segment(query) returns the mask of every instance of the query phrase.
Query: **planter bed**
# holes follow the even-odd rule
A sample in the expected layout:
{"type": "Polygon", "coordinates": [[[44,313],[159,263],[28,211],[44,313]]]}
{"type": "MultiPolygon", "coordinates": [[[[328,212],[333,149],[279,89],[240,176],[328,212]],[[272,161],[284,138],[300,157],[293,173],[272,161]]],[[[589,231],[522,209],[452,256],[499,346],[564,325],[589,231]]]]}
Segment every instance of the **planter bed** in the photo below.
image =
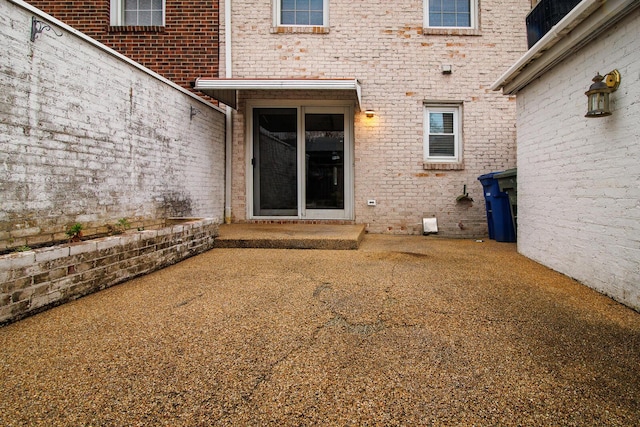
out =
{"type": "Polygon", "coordinates": [[[218,221],[213,219],[170,219],[163,228],[139,231],[128,231],[119,235],[97,238],[74,243],[68,243],[0,256],[0,325],[9,323],[52,307],[170,265],[189,257],[211,249],[218,231],[218,221]]]}

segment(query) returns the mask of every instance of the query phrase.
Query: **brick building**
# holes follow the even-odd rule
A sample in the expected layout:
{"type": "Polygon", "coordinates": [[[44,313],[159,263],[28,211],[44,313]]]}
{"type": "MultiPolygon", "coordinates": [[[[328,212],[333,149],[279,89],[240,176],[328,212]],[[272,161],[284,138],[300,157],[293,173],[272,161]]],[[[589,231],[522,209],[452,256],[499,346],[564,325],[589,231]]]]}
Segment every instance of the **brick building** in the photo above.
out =
{"type": "Polygon", "coordinates": [[[233,107],[233,121],[228,123],[227,173],[225,215],[228,221],[328,221],[365,223],[370,232],[421,234],[423,218],[436,218],[442,235],[465,237],[486,235],[485,207],[478,175],[515,166],[515,101],[488,90],[494,76],[526,51],[525,18],[531,0],[469,0],[445,2],[429,0],[371,1],[362,9],[346,1],[232,0],[204,2],[131,2],[115,1],[77,3],[36,1],[32,3],[76,28],[185,87],[198,76],[196,89],[233,107]],[[222,39],[218,38],[218,16],[230,22],[220,22],[222,39]],[[458,199],[466,191],[473,200],[458,199]]]}
{"type": "Polygon", "coordinates": [[[473,0],[450,2],[423,0],[373,0],[362,4],[349,1],[228,0],[220,2],[221,16],[228,16],[231,22],[221,22],[221,74],[225,78],[198,78],[196,88],[234,107],[232,138],[227,175],[231,195],[226,212],[231,221],[340,221],[366,224],[370,233],[421,234],[423,218],[436,217],[441,235],[464,237],[487,235],[482,187],[476,178],[482,174],[516,166],[515,125],[515,98],[504,97],[488,89],[497,75],[526,51],[525,17],[531,6],[530,0],[473,0]],[[466,190],[474,201],[458,198],[466,190]]]}
{"type": "Polygon", "coordinates": [[[41,0],[31,0],[29,3],[102,43],[182,86],[189,89],[194,76],[218,76],[218,33],[219,19],[218,0],[194,1],[183,2],[159,0],[137,1],[113,0],[89,0],[74,2],[68,2],[41,0]]]}

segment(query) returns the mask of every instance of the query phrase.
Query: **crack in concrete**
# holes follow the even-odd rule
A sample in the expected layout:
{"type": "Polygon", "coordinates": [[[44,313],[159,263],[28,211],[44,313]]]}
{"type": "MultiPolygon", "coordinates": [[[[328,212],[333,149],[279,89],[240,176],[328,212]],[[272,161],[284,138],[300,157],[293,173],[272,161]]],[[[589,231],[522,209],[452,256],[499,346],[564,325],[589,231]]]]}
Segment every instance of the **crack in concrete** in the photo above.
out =
{"type": "Polygon", "coordinates": [[[241,397],[244,402],[250,402],[258,388],[264,384],[268,383],[271,379],[277,367],[291,357],[291,355],[300,351],[304,348],[310,348],[316,340],[318,334],[324,327],[324,325],[318,325],[306,342],[302,342],[297,346],[291,349],[279,358],[267,366],[263,373],[256,378],[254,383],[250,390],[246,393],[241,393],[241,397]]]}
{"type": "Polygon", "coordinates": [[[370,335],[379,332],[387,327],[384,321],[380,319],[373,323],[356,323],[350,322],[343,316],[333,313],[336,315],[324,324],[325,327],[338,327],[349,333],[361,335],[370,335]]]}
{"type": "MultiPolygon", "coordinates": [[[[319,299],[332,314],[332,318],[327,321],[321,328],[330,327],[337,327],[349,333],[361,335],[370,335],[380,331],[386,328],[385,322],[381,319],[382,315],[382,311],[376,316],[377,320],[374,322],[364,323],[350,322],[347,318],[332,307],[330,302],[326,300],[320,299],[320,297],[324,292],[332,290],[331,284],[326,282],[318,286],[317,286],[313,293],[314,298],[319,299]]],[[[385,300],[390,299],[385,296],[385,300]]]]}
{"type": "MultiPolygon", "coordinates": [[[[323,282],[315,288],[312,294],[314,298],[320,301],[330,312],[332,316],[329,320],[317,326],[308,339],[304,340],[267,366],[261,374],[256,377],[254,383],[247,392],[241,393],[241,397],[244,402],[251,402],[257,390],[271,380],[277,368],[294,354],[304,349],[310,349],[315,343],[320,332],[328,328],[337,328],[347,333],[362,336],[370,336],[388,328],[407,327],[414,327],[417,325],[395,324],[390,324],[382,319],[384,312],[384,307],[379,311],[376,322],[363,323],[351,322],[331,306],[331,302],[320,297],[324,294],[334,290],[330,282],[323,282]]],[[[395,283],[394,279],[391,284],[385,287],[384,291],[383,304],[396,300],[390,296],[391,289],[395,283]]],[[[185,305],[198,297],[194,297],[179,304],[179,305],[185,305]]],[[[394,271],[391,277],[395,277],[395,270],[397,264],[393,266],[394,271]]]]}
{"type": "Polygon", "coordinates": [[[182,301],[174,305],[173,308],[178,308],[187,305],[197,299],[203,297],[204,293],[200,293],[192,297],[182,301]]]}
{"type": "Polygon", "coordinates": [[[313,297],[316,298],[318,298],[323,291],[327,290],[331,290],[331,284],[327,282],[326,282],[321,285],[317,286],[313,293],[313,297]]]}

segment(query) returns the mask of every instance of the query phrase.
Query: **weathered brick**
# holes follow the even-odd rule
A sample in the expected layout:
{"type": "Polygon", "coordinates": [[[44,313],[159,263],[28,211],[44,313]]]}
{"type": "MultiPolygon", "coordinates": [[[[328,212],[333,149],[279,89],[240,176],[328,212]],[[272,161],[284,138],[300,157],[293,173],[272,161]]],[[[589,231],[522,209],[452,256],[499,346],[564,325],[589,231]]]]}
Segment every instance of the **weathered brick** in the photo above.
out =
{"type": "Polygon", "coordinates": [[[31,300],[31,304],[30,306],[32,310],[37,308],[44,307],[57,301],[61,300],[62,296],[63,296],[63,292],[59,290],[51,292],[48,292],[42,295],[34,295],[31,300]]]}
{"type": "Polygon", "coordinates": [[[22,252],[5,255],[0,256],[0,270],[13,270],[18,269],[22,267],[27,267],[33,265],[35,262],[35,253],[32,251],[28,251],[26,252],[22,252]]]}
{"type": "Polygon", "coordinates": [[[30,302],[25,300],[26,301],[22,301],[4,306],[0,306],[0,324],[11,320],[16,317],[24,314],[28,310],[30,306],[30,302]]]}
{"type": "MultiPolygon", "coordinates": [[[[2,134],[12,136],[2,150],[8,159],[9,179],[3,181],[2,209],[12,220],[2,226],[1,247],[6,248],[13,232],[12,247],[67,238],[63,231],[76,222],[82,222],[86,231],[106,231],[105,224],[113,224],[123,217],[135,218],[138,223],[160,224],[164,216],[177,215],[222,217],[224,198],[224,114],[195,95],[189,96],[181,90],[110,54],[101,47],[76,37],[60,37],[55,49],[42,49],[37,64],[32,61],[32,45],[24,43],[24,28],[20,25],[2,25],[0,35],[7,47],[6,70],[0,76],[3,95],[16,101],[1,109],[2,134]],[[27,120],[26,108],[37,110],[40,116],[36,127],[27,120]],[[76,78],[80,75],[100,76],[92,80],[90,90],[76,78]],[[188,212],[172,212],[176,201],[186,202],[188,212]],[[187,122],[191,106],[199,108],[199,116],[187,122]],[[55,75],[49,72],[50,67],[57,69],[55,75]],[[138,177],[132,184],[131,176],[138,177]]],[[[95,11],[109,7],[108,3],[95,1],[96,9],[82,7],[75,3],[35,2],[62,14],[72,10],[87,16],[85,23],[105,18],[95,11]]],[[[5,22],[30,22],[33,12],[22,8],[19,3],[3,2],[0,7],[0,19],[5,22]]],[[[213,62],[194,57],[186,62],[199,62],[194,68],[185,69],[181,60],[180,72],[189,73],[191,81],[197,68],[217,69],[217,47],[212,47],[213,62]]],[[[70,246],[71,253],[76,254],[95,243],[83,243],[70,246]]],[[[108,33],[113,40],[141,35],[108,33]]],[[[160,50],[175,51],[154,36],[160,50]]],[[[193,8],[203,7],[214,16],[218,11],[199,4],[193,8]]],[[[175,64],[169,65],[158,49],[164,67],[175,68],[175,64]]],[[[206,27],[212,30],[217,27],[209,20],[206,27]]],[[[62,32],[69,32],[61,25],[57,25],[62,32]]],[[[188,86],[188,80],[178,83],[188,86]]],[[[103,35],[107,27],[101,26],[103,35]]]]}
{"type": "MultiPolygon", "coordinates": [[[[179,214],[211,215],[219,220],[222,214],[224,187],[224,117],[221,112],[105,52],[101,48],[73,36],[57,39],[56,50],[39,50],[40,60],[35,66],[29,58],[31,46],[24,43],[24,26],[0,26],[0,33],[9,47],[8,70],[0,75],[3,93],[16,99],[16,104],[0,111],[1,133],[12,136],[3,148],[9,157],[10,178],[3,189],[3,210],[17,221],[6,224],[6,229],[29,230],[11,243],[16,245],[53,239],[67,239],[63,231],[76,222],[82,222],[86,233],[105,231],[105,222],[112,223],[136,211],[142,224],[162,224],[162,219],[148,218],[176,215],[173,209],[182,204],[192,211],[179,214]],[[38,109],[40,120],[37,127],[23,120],[27,107],[38,109]],[[77,75],[101,76],[90,90],[78,82],[77,75]],[[199,107],[200,115],[186,126],[184,118],[195,101],[199,107]],[[35,72],[39,64],[52,64],[58,73],[35,72]],[[140,179],[132,185],[132,170],[140,179]],[[31,197],[24,200],[25,189],[31,197]],[[53,187],[57,191],[39,191],[53,187]]],[[[165,243],[172,263],[184,252],[172,249],[171,226],[161,230],[79,243],[0,257],[1,289],[0,323],[23,316],[32,310],[95,291],[164,265],[161,256],[151,250],[155,244],[148,244],[146,235],[165,243]],[[6,294],[22,301],[8,302],[6,294]]],[[[1,2],[0,20],[28,23],[33,12],[25,10],[17,3],[1,2]]],[[[178,244],[188,238],[181,234],[176,237],[178,244]]],[[[11,232],[4,232],[3,238],[11,238],[11,232]]]]}
{"type": "Polygon", "coordinates": [[[35,250],[35,261],[39,263],[54,260],[60,258],[69,256],[70,250],[69,252],[69,247],[52,247],[50,248],[44,248],[35,250]]]}
{"type": "Polygon", "coordinates": [[[50,283],[50,290],[55,291],[53,290],[64,289],[69,288],[76,284],[83,282],[83,277],[78,274],[76,275],[72,275],[65,277],[61,279],[55,280],[50,283]]]}
{"type": "Polygon", "coordinates": [[[95,241],[85,241],[83,242],[79,242],[70,244],[69,247],[71,256],[84,253],[89,252],[95,252],[97,248],[97,245],[95,241]]]}
{"type": "Polygon", "coordinates": [[[18,279],[12,280],[5,282],[3,282],[1,288],[0,286],[0,291],[10,293],[16,290],[31,286],[34,282],[32,276],[23,277],[18,279]]]}
{"type": "Polygon", "coordinates": [[[124,258],[124,254],[122,253],[116,253],[116,254],[109,256],[105,257],[97,258],[93,263],[94,268],[97,268],[115,264],[122,260],[124,258]]]}

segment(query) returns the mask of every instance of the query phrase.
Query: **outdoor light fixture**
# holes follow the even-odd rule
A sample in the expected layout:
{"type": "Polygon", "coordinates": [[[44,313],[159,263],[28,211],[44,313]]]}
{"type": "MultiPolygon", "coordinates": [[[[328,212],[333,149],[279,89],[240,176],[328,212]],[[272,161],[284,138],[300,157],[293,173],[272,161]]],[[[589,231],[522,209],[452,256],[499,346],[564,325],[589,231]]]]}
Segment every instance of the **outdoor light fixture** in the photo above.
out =
{"type": "Polygon", "coordinates": [[[373,118],[375,116],[375,112],[372,110],[366,110],[365,113],[366,117],[369,118],[373,118]]]}
{"type": "Polygon", "coordinates": [[[609,94],[618,89],[621,80],[621,76],[618,70],[614,70],[602,77],[598,72],[592,80],[594,82],[585,93],[588,98],[588,110],[585,117],[603,117],[611,115],[609,94]]]}

